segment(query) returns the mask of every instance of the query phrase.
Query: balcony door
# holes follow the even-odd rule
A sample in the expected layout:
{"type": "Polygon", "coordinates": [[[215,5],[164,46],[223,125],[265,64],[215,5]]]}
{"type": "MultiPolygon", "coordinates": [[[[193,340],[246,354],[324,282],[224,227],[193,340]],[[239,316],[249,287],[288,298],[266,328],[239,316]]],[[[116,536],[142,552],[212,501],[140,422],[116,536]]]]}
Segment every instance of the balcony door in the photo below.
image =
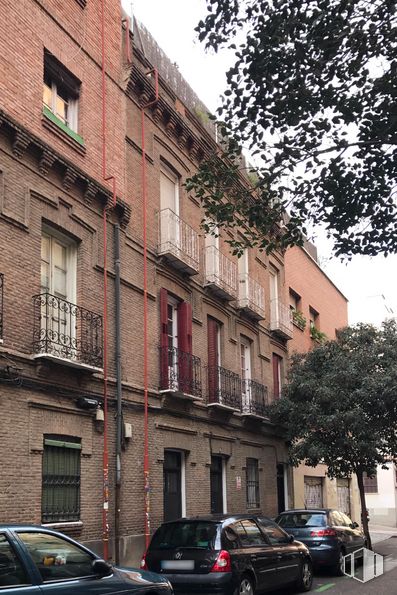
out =
{"type": "Polygon", "coordinates": [[[75,305],[76,297],[76,250],[75,245],[59,236],[43,232],[41,240],[41,328],[47,344],[51,346],[50,350],[59,356],[73,357],[76,352],[76,341],[77,335],[75,305]]]}
{"type": "Polygon", "coordinates": [[[207,323],[208,347],[208,382],[209,402],[217,402],[222,403],[221,386],[221,347],[221,324],[216,320],[208,316],[207,323]]]}
{"type": "Polygon", "coordinates": [[[160,208],[161,212],[160,217],[160,244],[168,243],[179,248],[181,239],[179,225],[179,180],[176,174],[169,168],[162,164],[160,172],[160,208]]]}
{"type": "Polygon", "coordinates": [[[206,257],[206,276],[213,281],[219,282],[221,276],[220,265],[219,240],[219,230],[218,225],[212,229],[217,235],[213,235],[208,232],[205,237],[206,257]]]}
{"type": "Polygon", "coordinates": [[[250,382],[251,378],[251,343],[248,338],[241,336],[240,343],[240,354],[241,370],[242,388],[243,412],[250,412],[251,396],[250,382]]]}

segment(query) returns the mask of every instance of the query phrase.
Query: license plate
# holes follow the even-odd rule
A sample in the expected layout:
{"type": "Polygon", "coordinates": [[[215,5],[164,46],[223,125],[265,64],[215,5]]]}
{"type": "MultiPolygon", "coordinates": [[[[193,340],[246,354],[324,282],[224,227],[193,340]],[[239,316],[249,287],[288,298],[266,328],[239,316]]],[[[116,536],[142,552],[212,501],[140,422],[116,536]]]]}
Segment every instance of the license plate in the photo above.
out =
{"type": "Polygon", "coordinates": [[[194,560],[164,560],[162,561],[161,562],[161,568],[167,570],[193,570],[194,568],[194,560]]]}

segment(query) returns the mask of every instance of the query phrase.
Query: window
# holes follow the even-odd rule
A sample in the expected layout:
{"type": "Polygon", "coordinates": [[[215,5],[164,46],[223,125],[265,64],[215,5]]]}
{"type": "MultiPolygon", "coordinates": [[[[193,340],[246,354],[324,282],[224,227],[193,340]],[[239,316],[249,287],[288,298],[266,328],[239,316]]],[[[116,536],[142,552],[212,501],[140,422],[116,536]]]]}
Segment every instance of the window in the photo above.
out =
{"type": "Polygon", "coordinates": [[[259,477],[258,460],[253,458],[247,458],[246,463],[246,498],[247,508],[257,508],[260,506],[259,489],[259,477]]]}
{"type": "Polygon", "coordinates": [[[281,395],[282,385],[282,370],[283,358],[277,354],[273,353],[272,356],[273,378],[273,391],[274,399],[279,399],[281,395]]]}
{"type": "Polygon", "coordinates": [[[44,445],[42,475],[42,523],[77,521],[80,517],[80,466],[81,444],[80,439],[67,438],[60,436],[49,436],[44,437],[44,445]]]}
{"type": "MultiPolygon", "coordinates": [[[[11,545],[4,534],[0,534],[0,588],[7,587],[11,587],[27,585],[31,584],[24,569],[14,551],[11,545]]],[[[13,588],[11,592],[15,592],[13,588]]]]}
{"type": "Polygon", "coordinates": [[[49,293],[57,297],[70,301],[75,302],[76,298],[76,266],[77,254],[76,245],[65,236],[58,234],[54,234],[47,228],[42,232],[41,249],[41,293],[49,293]]]}
{"type": "MultiPolygon", "coordinates": [[[[78,132],[78,102],[81,84],[79,80],[69,71],[49,52],[45,50],[44,57],[43,101],[43,110],[44,114],[65,131],[78,132]]],[[[78,135],[71,135],[77,140],[83,141],[78,135]]]]}
{"type": "Polygon", "coordinates": [[[82,549],[66,540],[48,533],[36,531],[30,531],[28,532],[18,532],[19,538],[23,541],[37,568],[44,582],[47,582],[67,579],[72,580],[81,577],[93,575],[92,564],[94,557],[82,549]]]}
{"type": "Polygon", "coordinates": [[[251,343],[249,339],[241,335],[240,344],[240,360],[241,370],[242,392],[242,399],[243,411],[250,412],[251,388],[251,343]]]}
{"type": "Polygon", "coordinates": [[[321,508],[323,505],[323,481],[322,477],[304,476],[304,500],[305,508],[321,508]]]}
{"type": "Polygon", "coordinates": [[[375,471],[370,478],[365,471],[363,475],[364,489],[365,493],[376,493],[378,492],[377,471],[375,471]]]}
{"type": "Polygon", "coordinates": [[[289,301],[290,309],[293,311],[301,310],[301,296],[294,291],[294,290],[290,288],[289,291],[289,301]]]}
{"type": "Polygon", "coordinates": [[[269,541],[271,545],[284,544],[289,542],[288,534],[275,523],[269,519],[261,518],[259,520],[261,527],[269,541]]]}
{"type": "Polygon", "coordinates": [[[184,548],[213,549],[217,533],[217,526],[215,522],[205,521],[190,521],[188,522],[180,521],[178,522],[164,524],[158,528],[152,539],[151,546],[152,550],[168,550],[178,548],[184,548]]]}
{"type": "Polygon", "coordinates": [[[160,171],[160,200],[161,210],[168,209],[172,211],[175,215],[179,215],[179,179],[175,173],[169,168],[163,164],[160,171]]]}
{"type": "Polygon", "coordinates": [[[262,546],[267,545],[265,540],[259,528],[253,520],[248,519],[244,519],[239,522],[234,524],[233,527],[239,538],[240,542],[243,547],[258,546],[262,546]]]}
{"type": "Polygon", "coordinates": [[[319,314],[314,308],[310,307],[309,310],[310,330],[314,329],[318,329],[319,321],[319,314]]]}

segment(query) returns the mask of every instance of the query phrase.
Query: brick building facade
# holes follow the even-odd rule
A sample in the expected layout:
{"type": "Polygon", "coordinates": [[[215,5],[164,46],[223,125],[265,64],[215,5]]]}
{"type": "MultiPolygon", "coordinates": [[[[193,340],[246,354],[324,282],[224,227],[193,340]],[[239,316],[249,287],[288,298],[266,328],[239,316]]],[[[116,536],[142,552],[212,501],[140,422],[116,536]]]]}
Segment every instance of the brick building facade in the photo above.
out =
{"type": "Polygon", "coordinates": [[[47,522],[101,550],[103,491],[104,322],[107,326],[108,445],[110,460],[110,539],[115,537],[116,401],[117,387],[121,386],[123,425],[119,529],[121,562],[137,562],[144,546],[144,398],[147,388],[150,485],[150,526],[152,531],[164,518],[217,511],[261,510],[272,517],[292,499],[285,445],[265,416],[265,405],[280,392],[286,368],[287,342],[292,336],[283,254],[265,255],[250,249],[239,261],[229,253],[226,235],[205,238],[199,224],[203,214],[196,198],[187,194],[183,183],[206,153],[215,147],[214,135],[199,101],[142,26],[131,37],[118,3],[105,3],[105,75],[102,79],[101,28],[101,2],[26,0],[24,11],[9,1],[0,5],[0,52],[4,84],[0,85],[0,262],[1,279],[0,372],[2,472],[0,476],[1,522],[47,522]],[[112,204],[111,176],[115,177],[117,201],[107,214],[107,305],[104,320],[104,209],[112,204]],[[118,264],[120,264],[121,376],[117,377],[116,313],[118,264]],[[101,116],[103,80],[106,88],[105,131],[101,116]],[[148,354],[143,348],[145,314],[147,318],[148,354]],[[102,164],[104,131],[106,167],[102,164]],[[159,94],[156,98],[156,72],[158,68],[159,94]],[[120,260],[116,259],[119,230],[120,260]]]}

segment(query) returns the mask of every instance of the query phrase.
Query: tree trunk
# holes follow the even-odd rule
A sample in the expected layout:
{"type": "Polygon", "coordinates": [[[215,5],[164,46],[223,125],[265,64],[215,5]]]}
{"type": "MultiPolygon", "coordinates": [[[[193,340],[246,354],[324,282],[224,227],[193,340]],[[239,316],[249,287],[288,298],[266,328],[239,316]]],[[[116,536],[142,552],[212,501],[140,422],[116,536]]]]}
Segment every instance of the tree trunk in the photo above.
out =
{"type": "Polygon", "coordinates": [[[364,485],[363,478],[363,471],[356,471],[357,478],[361,504],[361,518],[363,530],[367,543],[367,548],[372,550],[372,546],[368,523],[367,510],[366,506],[364,485]]]}

